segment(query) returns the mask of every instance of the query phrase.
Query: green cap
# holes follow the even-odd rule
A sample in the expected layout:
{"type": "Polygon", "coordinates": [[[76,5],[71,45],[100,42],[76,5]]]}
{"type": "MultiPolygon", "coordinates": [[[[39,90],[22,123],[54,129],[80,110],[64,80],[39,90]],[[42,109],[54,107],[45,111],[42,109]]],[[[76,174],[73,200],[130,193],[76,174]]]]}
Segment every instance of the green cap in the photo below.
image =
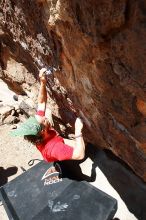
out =
{"type": "Polygon", "coordinates": [[[16,129],[11,131],[10,134],[12,136],[18,136],[33,135],[37,135],[41,130],[41,126],[38,122],[35,117],[31,117],[29,118],[16,129]]]}

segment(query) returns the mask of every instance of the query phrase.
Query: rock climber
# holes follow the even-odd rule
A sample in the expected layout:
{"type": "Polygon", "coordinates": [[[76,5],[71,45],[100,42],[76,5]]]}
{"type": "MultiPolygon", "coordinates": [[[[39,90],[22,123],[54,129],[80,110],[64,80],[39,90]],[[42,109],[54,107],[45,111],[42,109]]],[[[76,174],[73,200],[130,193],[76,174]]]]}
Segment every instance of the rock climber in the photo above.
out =
{"type": "Polygon", "coordinates": [[[58,133],[52,126],[51,123],[45,115],[46,109],[47,97],[46,82],[47,84],[46,74],[45,76],[46,69],[42,68],[39,72],[40,83],[40,87],[38,97],[38,106],[37,111],[34,117],[30,117],[22,124],[16,129],[11,131],[11,135],[14,136],[24,136],[24,140],[25,139],[32,143],[36,145],[37,148],[41,153],[43,157],[47,162],[51,162],[67,160],[80,160],[84,158],[85,150],[85,145],[84,140],[82,135],[83,123],[81,119],[77,118],[75,122],[75,138],[74,140],[70,140],[62,138],[58,133]]]}

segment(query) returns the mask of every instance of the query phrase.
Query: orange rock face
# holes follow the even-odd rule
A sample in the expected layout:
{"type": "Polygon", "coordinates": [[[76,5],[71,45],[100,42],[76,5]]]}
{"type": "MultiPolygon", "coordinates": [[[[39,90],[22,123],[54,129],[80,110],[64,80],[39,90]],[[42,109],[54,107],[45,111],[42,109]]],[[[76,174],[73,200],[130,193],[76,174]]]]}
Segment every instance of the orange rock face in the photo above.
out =
{"type": "Polygon", "coordinates": [[[56,114],[67,124],[72,125],[74,120],[77,115],[83,118],[85,125],[84,133],[86,141],[90,142],[102,148],[107,148],[113,151],[117,156],[121,158],[140,176],[146,181],[146,153],[145,149],[146,141],[146,61],[146,18],[145,14],[146,10],[146,5],[145,1],[129,1],[123,0],[115,1],[111,0],[87,1],[68,0],[48,1],[16,1],[8,0],[7,4],[3,0],[1,6],[2,13],[1,32],[1,46],[2,52],[0,61],[2,65],[1,78],[11,84],[20,94],[22,90],[27,93],[28,88],[32,85],[30,80],[27,76],[33,77],[37,82],[37,68],[40,68],[39,59],[45,65],[54,65],[58,70],[55,74],[55,80],[53,84],[48,82],[48,90],[50,94],[55,101],[56,114]],[[19,68],[19,74],[26,75],[16,80],[11,71],[10,64],[19,68]],[[10,52],[6,57],[5,47],[10,52]],[[14,65],[15,62],[21,64],[22,69],[19,64],[14,65]]]}
{"type": "Polygon", "coordinates": [[[137,108],[141,114],[145,117],[146,117],[146,102],[142,101],[144,100],[138,99],[137,100],[136,104],[137,108]]]}

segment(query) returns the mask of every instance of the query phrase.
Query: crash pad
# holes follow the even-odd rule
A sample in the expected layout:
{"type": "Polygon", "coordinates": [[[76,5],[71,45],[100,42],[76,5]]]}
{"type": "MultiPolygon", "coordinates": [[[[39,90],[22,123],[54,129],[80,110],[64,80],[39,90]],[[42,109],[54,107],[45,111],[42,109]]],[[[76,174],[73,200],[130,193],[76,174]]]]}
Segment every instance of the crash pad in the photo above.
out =
{"type": "MultiPolygon", "coordinates": [[[[3,204],[10,219],[19,220],[46,220],[50,219],[57,220],[71,220],[75,219],[82,220],[111,220],[113,217],[117,209],[117,201],[113,198],[85,181],[79,181],[75,179],[70,178],[71,176],[70,174],[68,178],[65,168],[61,167],[59,163],[47,163],[42,161],[25,172],[16,178],[0,188],[1,195],[3,204]]],[[[67,172],[69,172],[68,168],[67,172]]]]}

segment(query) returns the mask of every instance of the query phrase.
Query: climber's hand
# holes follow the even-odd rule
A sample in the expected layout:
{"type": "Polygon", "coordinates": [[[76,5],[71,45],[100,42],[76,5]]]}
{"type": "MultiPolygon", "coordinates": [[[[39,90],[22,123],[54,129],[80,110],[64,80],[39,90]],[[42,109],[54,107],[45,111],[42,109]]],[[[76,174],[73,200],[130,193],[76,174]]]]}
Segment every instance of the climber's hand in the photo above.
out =
{"type": "Polygon", "coordinates": [[[45,72],[48,70],[46,68],[42,68],[39,72],[39,74],[40,82],[45,83],[46,83],[47,79],[46,81],[46,77],[45,72]]]}

